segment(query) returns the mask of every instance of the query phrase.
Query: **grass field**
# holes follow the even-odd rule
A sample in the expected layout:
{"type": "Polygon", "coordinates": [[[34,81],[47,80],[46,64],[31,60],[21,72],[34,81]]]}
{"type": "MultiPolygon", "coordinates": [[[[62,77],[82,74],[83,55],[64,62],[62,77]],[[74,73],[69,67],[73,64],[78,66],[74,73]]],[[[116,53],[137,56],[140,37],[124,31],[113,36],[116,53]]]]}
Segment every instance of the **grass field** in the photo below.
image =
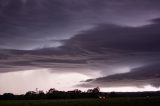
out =
{"type": "Polygon", "coordinates": [[[8,101],[6,100],[0,101],[0,106],[160,106],[160,97],[145,97],[147,98],[143,97],[137,97],[133,98],[110,98],[105,100],[95,99],[77,99],[55,100],[8,100],[8,101]]]}

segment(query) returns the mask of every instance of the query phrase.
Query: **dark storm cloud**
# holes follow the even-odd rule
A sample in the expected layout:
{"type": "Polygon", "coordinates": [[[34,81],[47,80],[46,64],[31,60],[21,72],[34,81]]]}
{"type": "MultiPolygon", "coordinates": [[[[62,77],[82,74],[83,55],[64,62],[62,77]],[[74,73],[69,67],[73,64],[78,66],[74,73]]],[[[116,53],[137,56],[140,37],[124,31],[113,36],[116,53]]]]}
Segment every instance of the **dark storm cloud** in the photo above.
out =
{"type": "MultiPolygon", "coordinates": [[[[57,29],[58,31],[60,26],[66,26],[66,25],[69,21],[68,17],[65,13],[62,7],[63,5],[62,3],[58,3],[58,1],[56,0],[51,1],[41,0],[26,0],[26,3],[22,0],[1,0],[1,12],[0,10],[1,16],[0,14],[1,20],[1,26],[0,24],[1,29],[0,34],[1,38],[1,42],[5,44],[0,46],[2,46],[12,48],[16,48],[16,46],[19,48],[27,49],[32,46],[33,46],[34,49],[38,43],[40,48],[41,46],[40,44],[45,42],[49,38],[51,38],[56,39],[54,35],[57,34],[57,29]],[[21,44],[20,45],[20,46],[17,45],[21,44]]],[[[47,41],[51,44],[52,42],[47,41]]]]}
{"type": "MultiPolygon", "coordinates": [[[[100,72],[104,76],[113,74],[122,73],[132,71],[125,74],[117,74],[121,76],[125,75],[128,79],[127,79],[125,83],[124,79],[120,84],[125,85],[129,80],[133,80],[133,85],[141,85],[151,84],[155,86],[158,85],[156,77],[152,80],[149,77],[148,82],[143,80],[150,74],[144,74],[142,83],[138,83],[130,74],[138,74],[139,70],[140,73],[145,72],[135,68],[150,64],[155,64],[160,63],[160,29],[160,20],[156,17],[160,17],[159,13],[160,9],[159,5],[160,1],[156,0],[99,0],[28,0],[0,0],[0,68],[0,72],[8,72],[28,70],[45,68],[50,70],[53,72],[58,72],[62,73],[67,72],[76,72],[86,74],[94,72],[100,72]],[[130,79],[127,76],[131,76],[131,79],[130,79]]],[[[145,73],[150,73],[147,69],[145,73]]],[[[94,80],[93,82],[88,84],[95,84],[94,80]]],[[[151,76],[155,76],[152,73],[151,76]]],[[[153,73],[158,73],[157,71],[153,73]]],[[[112,81],[112,77],[110,77],[112,81]]]]}
{"type": "Polygon", "coordinates": [[[160,30],[159,32],[160,25],[160,21],[157,19],[152,21],[155,22],[151,25],[148,25],[140,27],[129,27],[113,25],[100,25],[88,31],[82,32],[82,33],[75,36],[66,43],[67,46],[79,46],[88,50],[93,50],[102,49],[107,47],[108,48],[120,50],[130,51],[146,51],[150,52],[155,51],[159,51],[160,49],[159,44],[160,46],[160,30]]]}
{"type": "Polygon", "coordinates": [[[155,0],[154,1],[146,0],[100,0],[102,1],[96,0],[65,0],[0,0],[0,46],[2,48],[26,49],[31,49],[47,47],[53,47],[62,45],[58,40],[68,39],[72,36],[79,31],[92,27],[98,23],[111,23],[129,25],[142,25],[147,23],[146,20],[158,17],[159,15],[159,1],[155,0]],[[135,8],[136,5],[136,10],[135,8]]]}
{"type": "MultiPolygon", "coordinates": [[[[2,67],[0,72],[3,72],[7,70],[7,67],[9,67],[9,71],[11,71],[10,68],[20,70],[25,70],[30,67],[38,68],[59,69],[68,69],[74,72],[82,72],[79,70],[77,71],[76,69],[90,69],[94,71],[98,70],[105,75],[108,74],[127,72],[123,69],[130,68],[126,71],[129,71],[129,69],[141,66],[146,64],[155,63],[159,62],[160,57],[159,53],[160,47],[159,49],[160,36],[159,38],[160,31],[158,31],[160,24],[157,18],[153,23],[153,24],[140,27],[126,27],[115,25],[108,24],[104,25],[99,25],[96,27],[87,31],[82,32],[76,35],[69,40],[66,40],[63,46],[56,48],[46,48],[34,50],[8,50],[2,49],[0,52],[0,63],[2,67]]],[[[65,70],[62,71],[65,72],[65,70]]]]}
{"type": "Polygon", "coordinates": [[[87,82],[82,84],[79,86],[88,87],[89,87],[97,85],[103,87],[113,87],[124,86],[122,87],[127,86],[132,86],[143,87],[147,85],[151,85],[155,87],[160,87],[160,64],[158,63],[159,64],[154,64],[146,66],[144,66],[137,68],[131,70],[131,72],[119,74],[112,75],[105,77],[103,77],[95,79],[90,79],[84,82],[87,82]]]}

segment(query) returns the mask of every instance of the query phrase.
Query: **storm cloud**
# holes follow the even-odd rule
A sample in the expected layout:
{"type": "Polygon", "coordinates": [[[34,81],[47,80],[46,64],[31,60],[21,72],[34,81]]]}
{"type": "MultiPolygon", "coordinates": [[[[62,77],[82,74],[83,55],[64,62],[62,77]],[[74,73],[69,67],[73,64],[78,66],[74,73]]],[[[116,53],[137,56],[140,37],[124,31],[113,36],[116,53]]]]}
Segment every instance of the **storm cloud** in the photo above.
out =
{"type": "Polygon", "coordinates": [[[143,87],[149,85],[156,87],[160,87],[160,68],[159,64],[153,64],[151,65],[145,66],[137,68],[132,69],[130,72],[119,74],[112,75],[108,76],[95,79],[90,79],[86,81],[84,81],[86,82],[78,86],[89,87],[93,87],[97,85],[103,87],[119,87],[130,86],[143,87]]]}
{"type": "Polygon", "coordinates": [[[59,41],[69,39],[76,34],[83,30],[94,27],[95,24],[106,23],[112,23],[120,25],[136,26],[149,24],[150,22],[146,21],[160,16],[159,11],[159,1],[155,0],[154,1],[146,0],[120,0],[122,1],[114,0],[100,0],[102,1],[94,0],[80,0],[82,1],[76,0],[35,0],[0,0],[0,47],[3,48],[18,49],[29,50],[38,48],[49,47],[55,47],[63,45],[63,43],[59,41]]]}
{"type": "Polygon", "coordinates": [[[81,32],[70,39],[65,41],[64,45],[57,48],[45,48],[33,50],[10,50],[5,49],[1,50],[1,65],[3,65],[2,69],[7,69],[7,66],[12,68],[16,67],[21,68],[25,67],[46,68],[61,68],[59,69],[68,68],[72,70],[72,71],[76,71],[76,68],[86,68],[93,69],[93,71],[98,70],[103,73],[114,73],[113,69],[128,68],[130,69],[136,67],[143,65],[148,64],[159,62],[160,55],[159,54],[159,50],[160,50],[159,46],[160,36],[159,38],[160,31],[158,31],[160,24],[157,18],[152,24],[139,27],[127,27],[115,25],[108,24],[104,25],[99,25],[96,27],[86,31],[81,32]]]}
{"type": "Polygon", "coordinates": [[[94,49],[98,51],[97,49],[109,48],[113,49],[129,51],[148,51],[150,52],[155,51],[159,51],[160,49],[159,44],[160,46],[160,33],[159,29],[160,25],[160,20],[158,19],[152,20],[153,24],[140,27],[129,27],[113,25],[107,25],[109,24],[103,25],[99,25],[99,26],[87,31],[82,32],[82,33],[75,36],[71,39],[70,39],[66,45],[72,46],[76,45],[82,46],[80,47],[84,48],[91,50],[95,50],[94,49]]]}
{"type": "Polygon", "coordinates": [[[0,0],[0,73],[39,69],[46,69],[53,73],[67,73],[74,72],[88,75],[92,75],[94,73],[100,73],[96,76],[101,78],[90,79],[81,83],[79,86],[83,87],[100,86],[104,87],[119,86],[133,86],[142,87],[146,85],[151,85],[155,87],[159,87],[159,77],[160,49],[160,6],[159,8],[160,1],[156,0],[102,0],[58,0],[0,0]]]}

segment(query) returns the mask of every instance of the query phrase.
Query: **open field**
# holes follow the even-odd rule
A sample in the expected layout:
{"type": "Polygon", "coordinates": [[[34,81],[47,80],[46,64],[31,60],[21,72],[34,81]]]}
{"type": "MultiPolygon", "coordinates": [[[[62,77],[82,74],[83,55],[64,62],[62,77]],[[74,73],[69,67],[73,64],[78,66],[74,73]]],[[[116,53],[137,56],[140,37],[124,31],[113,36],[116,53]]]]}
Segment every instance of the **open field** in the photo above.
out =
{"type": "Polygon", "coordinates": [[[127,98],[111,98],[102,100],[100,99],[74,99],[58,100],[6,100],[0,101],[0,106],[160,106],[160,97],[135,97],[131,98],[129,97],[127,98]]]}

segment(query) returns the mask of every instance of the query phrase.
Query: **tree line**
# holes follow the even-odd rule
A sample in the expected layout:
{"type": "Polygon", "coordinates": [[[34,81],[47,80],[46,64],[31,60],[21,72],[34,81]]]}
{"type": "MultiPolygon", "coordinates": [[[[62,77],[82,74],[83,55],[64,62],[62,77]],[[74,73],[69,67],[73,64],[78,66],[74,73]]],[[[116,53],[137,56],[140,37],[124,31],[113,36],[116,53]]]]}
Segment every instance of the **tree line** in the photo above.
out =
{"type": "Polygon", "coordinates": [[[109,98],[116,97],[145,97],[160,96],[160,91],[150,92],[100,92],[100,88],[99,87],[95,87],[97,88],[89,89],[85,92],[80,91],[82,90],[77,89],[70,91],[61,91],[57,90],[54,88],[49,89],[45,94],[42,90],[35,89],[37,90],[35,91],[29,91],[24,94],[20,95],[15,95],[12,93],[5,93],[2,95],[0,95],[0,100],[32,100],[49,99],[72,99],[89,98],[96,98],[105,99],[109,97],[109,98]]]}
{"type": "Polygon", "coordinates": [[[0,100],[30,100],[45,99],[74,99],[78,98],[76,99],[81,98],[98,98],[98,97],[101,93],[99,87],[95,87],[97,88],[89,89],[88,88],[87,92],[82,92],[81,90],[77,89],[70,91],[61,91],[57,90],[54,88],[49,89],[45,94],[44,91],[39,90],[33,91],[29,91],[24,94],[20,95],[15,95],[12,93],[5,93],[2,95],[0,95],[0,100]]]}

